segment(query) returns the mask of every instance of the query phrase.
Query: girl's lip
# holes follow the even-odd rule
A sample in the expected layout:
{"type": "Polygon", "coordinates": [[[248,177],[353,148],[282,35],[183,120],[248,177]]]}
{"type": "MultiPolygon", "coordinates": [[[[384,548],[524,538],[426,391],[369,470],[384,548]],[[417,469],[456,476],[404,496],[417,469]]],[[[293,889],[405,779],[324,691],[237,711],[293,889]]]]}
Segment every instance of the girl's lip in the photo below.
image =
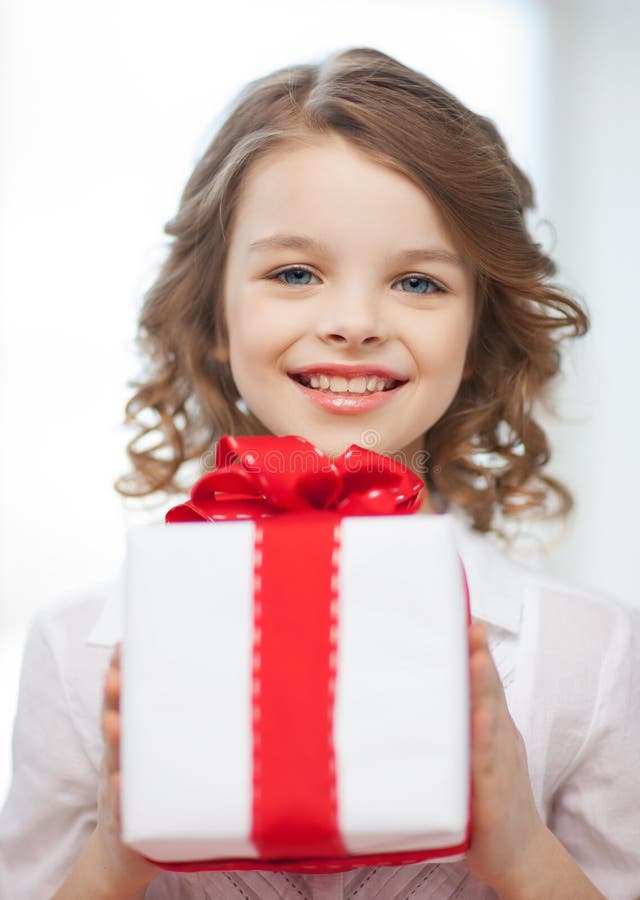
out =
{"type": "Polygon", "coordinates": [[[385,379],[404,382],[408,379],[401,374],[387,367],[363,364],[355,365],[326,363],[328,364],[323,364],[309,365],[292,370],[287,373],[291,376],[321,373],[342,376],[348,378],[363,376],[376,376],[385,379]]]}
{"type": "Polygon", "coordinates": [[[389,390],[366,394],[348,393],[334,393],[328,390],[309,388],[292,377],[290,380],[313,402],[322,408],[335,413],[349,415],[354,415],[364,412],[377,409],[391,400],[404,386],[408,382],[404,382],[389,390]]]}

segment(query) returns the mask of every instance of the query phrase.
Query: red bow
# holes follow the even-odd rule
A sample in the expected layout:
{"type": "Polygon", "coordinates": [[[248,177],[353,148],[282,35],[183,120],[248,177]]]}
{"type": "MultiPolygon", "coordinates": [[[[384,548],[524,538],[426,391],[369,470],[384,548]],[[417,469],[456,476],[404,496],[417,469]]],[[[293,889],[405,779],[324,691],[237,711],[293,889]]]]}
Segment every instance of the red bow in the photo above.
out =
{"type": "Polygon", "coordinates": [[[344,516],[407,514],[417,512],[421,506],[425,491],[424,483],[412,470],[395,460],[353,444],[340,456],[332,460],[311,443],[298,436],[265,436],[235,437],[225,434],[218,442],[216,450],[216,469],[200,478],[193,487],[188,501],[169,510],[165,518],[166,522],[207,521],[234,519],[256,519],[285,512],[332,511],[344,516]]]}

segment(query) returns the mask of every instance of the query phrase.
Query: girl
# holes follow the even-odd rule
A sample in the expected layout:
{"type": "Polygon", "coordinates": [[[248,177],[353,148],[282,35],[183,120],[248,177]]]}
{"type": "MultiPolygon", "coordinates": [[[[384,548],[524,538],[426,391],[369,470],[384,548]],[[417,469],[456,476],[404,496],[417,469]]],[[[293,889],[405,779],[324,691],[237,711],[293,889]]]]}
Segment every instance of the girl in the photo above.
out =
{"type": "Polygon", "coordinates": [[[550,455],[545,435],[531,409],[560,368],[559,339],[585,333],[588,319],[575,301],[548,282],[554,265],[527,233],[523,215],[533,206],[532,188],[493,126],[425,77],[375,49],[359,48],[335,53],[321,64],[292,66],[247,85],[192,174],[168,232],[174,241],[141,312],[140,337],[150,365],[126,411],[140,431],[128,447],[135,472],[117,485],[126,496],[185,490],[177,476],[187,462],[205,463],[220,434],[299,434],[334,456],[354,442],[402,459],[425,479],[429,492],[422,513],[452,515],[470,582],[473,620],[470,632],[474,806],[472,846],[463,862],[370,868],[306,877],[286,872],[165,873],[122,844],[119,834],[119,678],[115,598],[100,592],[73,599],[38,617],[27,643],[15,733],[15,779],[0,823],[2,896],[16,900],[83,898],[385,898],[637,898],[640,894],[639,786],[637,772],[640,707],[637,689],[640,628],[636,614],[605,597],[579,592],[507,560],[486,537],[529,513],[567,515],[572,503],[566,488],[541,472],[550,455]],[[162,437],[154,447],[144,440],[155,431],[162,437]]]}

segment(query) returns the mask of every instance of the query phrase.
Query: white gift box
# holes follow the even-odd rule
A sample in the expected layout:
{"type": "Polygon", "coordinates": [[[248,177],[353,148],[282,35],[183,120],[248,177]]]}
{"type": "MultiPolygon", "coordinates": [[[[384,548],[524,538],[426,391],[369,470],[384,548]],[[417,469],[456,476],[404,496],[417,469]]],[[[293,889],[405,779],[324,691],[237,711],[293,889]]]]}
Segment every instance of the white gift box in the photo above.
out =
{"type": "MultiPolygon", "coordinates": [[[[136,526],[130,530],[127,543],[125,628],[122,652],[122,839],[145,855],[160,862],[261,858],[253,838],[255,709],[255,521],[136,526]]],[[[464,576],[449,515],[351,516],[340,520],[340,554],[337,566],[337,599],[334,703],[327,726],[335,762],[335,802],[338,833],[348,854],[381,854],[443,848],[442,858],[460,858],[448,850],[465,842],[469,823],[470,761],[467,608],[464,576]]],[[[282,814],[286,819],[288,798],[282,796],[282,814]]]]}

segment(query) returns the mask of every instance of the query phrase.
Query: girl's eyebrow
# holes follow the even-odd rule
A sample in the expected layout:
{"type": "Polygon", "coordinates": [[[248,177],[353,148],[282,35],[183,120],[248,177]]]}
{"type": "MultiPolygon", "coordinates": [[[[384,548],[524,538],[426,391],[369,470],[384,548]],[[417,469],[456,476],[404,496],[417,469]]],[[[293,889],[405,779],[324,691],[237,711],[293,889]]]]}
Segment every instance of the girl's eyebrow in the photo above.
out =
{"type": "MultiPolygon", "coordinates": [[[[331,251],[327,245],[312,238],[306,236],[287,233],[278,233],[271,236],[253,241],[249,246],[249,252],[262,251],[277,248],[282,248],[302,250],[329,256],[331,251]]],[[[406,263],[417,262],[422,260],[439,261],[453,264],[465,268],[465,263],[461,257],[441,248],[426,247],[401,251],[388,257],[388,262],[396,261],[406,263]]]]}

